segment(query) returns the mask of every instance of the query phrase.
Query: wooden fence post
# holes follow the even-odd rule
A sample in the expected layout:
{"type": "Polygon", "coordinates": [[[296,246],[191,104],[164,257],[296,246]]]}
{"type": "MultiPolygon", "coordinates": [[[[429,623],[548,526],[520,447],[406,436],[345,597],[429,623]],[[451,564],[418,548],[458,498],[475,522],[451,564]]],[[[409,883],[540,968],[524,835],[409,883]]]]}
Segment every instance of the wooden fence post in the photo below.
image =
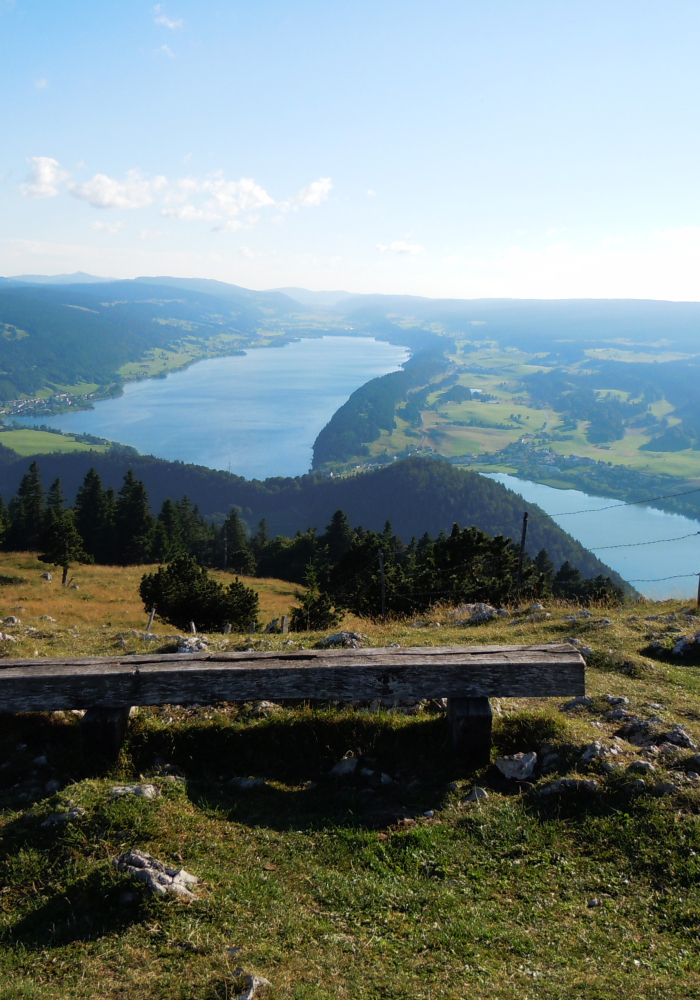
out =
{"type": "Polygon", "coordinates": [[[129,718],[130,706],[122,706],[117,708],[94,707],[88,708],[80,723],[81,737],[84,757],[91,758],[96,755],[110,761],[115,760],[118,756],[125,736],[129,718]]]}
{"type": "Polygon", "coordinates": [[[281,619],[281,634],[288,634],[289,629],[288,626],[288,622],[289,620],[287,615],[283,615],[281,619]]]}
{"type": "Polygon", "coordinates": [[[190,623],[190,631],[192,634],[196,634],[196,628],[195,624],[192,620],[190,623]]]}
{"type": "Polygon", "coordinates": [[[225,623],[224,628],[224,634],[230,634],[231,632],[231,624],[229,623],[225,623]]]}

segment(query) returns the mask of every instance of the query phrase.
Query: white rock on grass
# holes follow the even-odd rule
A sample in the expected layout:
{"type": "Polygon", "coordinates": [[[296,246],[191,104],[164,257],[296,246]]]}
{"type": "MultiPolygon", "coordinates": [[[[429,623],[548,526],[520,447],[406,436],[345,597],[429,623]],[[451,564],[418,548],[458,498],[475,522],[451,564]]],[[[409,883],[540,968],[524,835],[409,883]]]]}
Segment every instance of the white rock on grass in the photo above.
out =
{"type": "Polygon", "coordinates": [[[272,985],[266,978],[253,974],[246,973],[243,969],[239,968],[234,971],[233,976],[236,983],[235,988],[240,990],[232,1000],[255,1000],[266,990],[272,985]]]}
{"type": "Polygon", "coordinates": [[[263,700],[255,704],[253,708],[253,714],[260,716],[264,716],[272,713],[279,712],[283,710],[282,706],[274,702],[263,700]]]}
{"type": "Polygon", "coordinates": [[[181,637],[178,641],[177,653],[190,653],[202,651],[208,651],[208,640],[203,637],[191,636],[193,637],[181,637]]]}
{"type": "Polygon", "coordinates": [[[367,642],[367,636],[359,632],[345,631],[333,634],[319,641],[316,645],[320,648],[338,647],[351,648],[360,648],[363,644],[367,642]]]}
{"type": "Polygon", "coordinates": [[[54,622],[56,621],[56,619],[49,615],[41,615],[40,617],[39,615],[39,620],[54,622]]]}
{"type": "Polygon", "coordinates": [[[589,763],[597,759],[617,755],[621,752],[617,746],[607,747],[600,741],[596,741],[586,746],[580,759],[580,763],[589,763]]]}
{"type": "Polygon", "coordinates": [[[41,826],[45,828],[55,825],[58,825],[73,821],[85,815],[85,810],[80,807],[74,807],[67,811],[59,813],[52,813],[42,822],[41,826]]]}
{"type": "Polygon", "coordinates": [[[503,776],[510,780],[525,780],[531,776],[537,761],[537,754],[534,752],[522,753],[501,757],[496,760],[496,766],[503,776]]]}
{"type": "Polygon", "coordinates": [[[266,786],[267,783],[265,779],[260,777],[233,777],[228,783],[230,786],[245,790],[266,786]]]}
{"type": "Polygon", "coordinates": [[[147,886],[152,892],[162,895],[170,892],[186,899],[192,900],[196,898],[189,887],[198,884],[198,878],[182,869],[167,866],[161,862],[144,852],[135,849],[113,859],[113,864],[121,871],[140,881],[145,882],[147,886]]]}
{"type": "Polygon", "coordinates": [[[593,792],[597,791],[598,785],[594,779],[560,778],[541,787],[537,792],[541,795],[552,795],[578,791],[593,792]]]}
{"type": "Polygon", "coordinates": [[[462,800],[462,804],[481,801],[480,800],[488,798],[488,794],[486,790],[476,785],[467,796],[462,800]]]}
{"type": "Polygon", "coordinates": [[[17,617],[12,615],[4,618],[3,620],[4,624],[17,625],[21,624],[21,620],[17,617]]]}
{"type": "Polygon", "coordinates": [[[650,761],[640,760],[636,760],[629,763],[627,770],[631,772],[645,773],[654,773],[656,769],[650,761]]]}
{"type": "Polygon", "coordinates": [[[0,632],[0,641],[5,642],[13,642],[17,641],[15,637],[3,632],[0,632]]]}
{"type": "Polygon", "coordinates": [[[344,777],[354,774],[358,765],[358,759],[354,757],[349,757],[341,760],[332,767],[328,773],[330,777],[344,777]]]}
{"type": "Polygon", "coordinates": [[[592,703],[591,697],[586,695],[578,696],[572,699],[561,706],[561,711],[570,711],[582,707],[589,707],[592,703]]]}
{"type": "Polygon", "coordinates": [[[136,784],[117,786],[112,786],[110,799],[113,800],[128,795],[150,799],[156,798],[159,794],[158,788],[152,784],[144,783],[146,784],[136,784]]]}

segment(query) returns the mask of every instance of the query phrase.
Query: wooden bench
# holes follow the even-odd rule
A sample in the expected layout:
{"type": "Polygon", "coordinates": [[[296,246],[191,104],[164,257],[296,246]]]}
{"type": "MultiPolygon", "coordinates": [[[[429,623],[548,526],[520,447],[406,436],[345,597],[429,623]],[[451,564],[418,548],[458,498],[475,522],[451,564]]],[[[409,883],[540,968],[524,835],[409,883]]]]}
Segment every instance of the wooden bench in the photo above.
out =
{"type": "Polygon", "coordinates": [[[525,646],[477,646],[344,649],[277,652],[206,652],[186,654],[133,655],[76,659],[0,659],[0,712],[15,713],[86,709],[81,723],[85,747],[108,758],[116,757],[124,737],[131,706],[266,700],[390,701],[408,699],[445,698],[455,751],[476,764],[488,762],[491,745],[492,715],[489,697],[571,697],[585,694],[585,663],[579,652],[567,643],[525,646]]]}

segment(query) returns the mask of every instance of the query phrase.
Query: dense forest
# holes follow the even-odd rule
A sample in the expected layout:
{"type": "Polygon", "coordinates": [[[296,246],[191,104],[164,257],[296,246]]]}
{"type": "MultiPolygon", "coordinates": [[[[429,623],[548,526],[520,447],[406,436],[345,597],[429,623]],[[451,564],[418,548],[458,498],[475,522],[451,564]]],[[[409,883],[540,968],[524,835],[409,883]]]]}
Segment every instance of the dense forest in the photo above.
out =
{"type": "Polygon", "coordinates": [[[292,537],[269,537],[264,519],[250,539],[234,507],[220,526],[205,519],[187,497],[165,500],[157,516],[152,515],[145,487],[129,469],[119,490],[105,489],[96,470],[89,470],[77,494],[74,507],[68,507],[58,478],[45,493],[37,463],[32,462],[8,508],[0,504],[0,538],[6,551],[36,551],[41,561],[61,567],[65,587],[71,567],[81,563],[128,565],[156,562],[171,565],[143,578],[142,597],[170,615],[169,620],[183,628],[182,618],[196,605],[208,628],[230,624],[243,628],[258,602],[236,578],[227,589],[207,576],[206,566],[236,573],[303,581],[308,587],[295,621],[310,629],[334,624],[345,608],[365,617],[388,612],[407,614],[441,603],[485,601],[503,604],[523,596],[534,598],[553,593],[582,601],[621,601],[624,591],[606,576],[586,579],[567,562],[557,571],[544,548],[532,559],[509,538],[454,524],[449,535],[442,531],[435,540],[427,532],[406,544],[386,521],[382,534],[355,526],[342,510],[336,510],[321,536],[312,529],[292,537]]]}
{"type": "MultiPolygon", "coordinates": [[[[335,510],[344,509],[352,523],[380,533],[388,518],[401,538],[421,537],[426,532],[433,536],[452,530],[452,524],[473,525],[493,536],[500,534],[518,541],[524,508],[532,513],[526,549],[532,558],[544,547],[557,568],[568,560],[586,576],[609,575],[620,585],[623,580],[554,523],[552,519],[501,484],[438,459],[413,458],[392,463],[384,468],[343,478],[332,478],[320,474],[252,481],[222,471],[115,451],[104,454],[80,453],[37,456],[45,483],[59,479],[69,503],[73,504],[84,478],[92,466],[97,471],[105,488],[118,492],[129,469],[142,482],[155,511],[167,500],[187,495],[205,518],[222,524],[231,508],[235,507],[249,534],[265,518],[270,536],[289,536],[328,524],[335,510]]],[[[7,498],[16,493],[32,459],[15,459],[0,467],[0,493],[7,498]]],[[[0,450],[0,462],[8,457],[0,450]]]]}

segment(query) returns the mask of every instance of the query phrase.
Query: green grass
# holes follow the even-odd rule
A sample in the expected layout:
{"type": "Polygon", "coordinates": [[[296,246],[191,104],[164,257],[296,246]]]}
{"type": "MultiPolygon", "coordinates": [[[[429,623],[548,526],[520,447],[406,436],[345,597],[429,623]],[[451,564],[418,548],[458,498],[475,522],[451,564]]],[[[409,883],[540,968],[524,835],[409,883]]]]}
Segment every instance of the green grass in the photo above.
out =
{"type": "Polygon", "coordinates": [[[20,456],[43,454],[93,451],[98,452],[103,452],[109,447],[105,445],[95,445],[77,441],[71,434],[62,435],[39,430],[27,429],[20,429],[0,432],[0,443],[16,452],[20,456]]]}
{"type": "MultiPolygon", "coordinates": [[[[683,724],[700,744],[700,658],[678,661],[670,651],[678,633],[700,630],[700,615],[685,617],[681,602],[643,603],[619,609],[593,609],[592,620],[564,621],[573,609],[552,603],[546,617],[512,626],[510,616],[478,627],[456,626],[446,607],[422,618],[426,625],[346,621],[366,633],[372,646],[549,642],[575,636],[594,648],[586,678],[592,705],[562,713],[562,700],[496,700],[495,755],[555,744],[561,755],[560,773],[595,777],[600,791],[541,798],[537,787],[505,782],[493,764],[476,772],[452,756],[444,712],[434,703],[414,715],[336,705],[290,705],[264,715],[243,704],[142,709],[132,720],[122,755],[110,771],[81,756],[78,721],[70,712],[6,717],[0,732],[0,997],[45,1000],[103,997],[118,1000],[222,1000],[236,996],[234,972],[238,966],[269,978],[271,1000],[435,1000],[681,999],[700,997],[700,789],[684,777],[692,751],[655,759],[656,779],[675,781],[682,791],[664,798],[628,790],[625,768],[640,752],[622,739],[612,772],[579,763],[582,747],[596,738],[610,742],[620,723],[607,718],[606,694],[628,696],[632,713],[683,724]],[[195,903],[151,896],[111,865],[111,858],[134,846],[200,877],[195,903]],[[373,789],[363,778],[335,781],[327,777],[331,765],[350,752],[395,781],[373,789]],[[112,784],[146,779],[161,789],[155,800],[110,799],[112,784]],[[46,815],[78,804],[86,814],[65,826],[41,827],[46,815]],[[245,791],[227,784],[233,776],[261,776],[268,784],[245,791]],[[490,792],[479,804],[461,804],[475,782],[490,792]],[[156,762],[164,760],[180,769],[182,781],[165,775],[156,762]],[[662,640],[662,650],[652,654],[647,636],[652,629],[662,640]],[[645,622],[650,614],[676,614],[673,622],[645,622]],[[43,791],[49,778],[62,783],[57,793],[43,791]]],[[[36,559],[4,555],[3,614],[19,614],[22,625],[2,627],[18,641],[2,645],[6,656],[58,655],[154,649],[124,628],[145,625],[135,590],[140,570],[85,566],[78,573],[81,591],[63,591],[41,580],[36,559]]],[[[256,649],[314,645],[320,634],[254,637],[256,649]]],[[[294,587],[265,580],[267,615],[278,614],[294,587]]],[[[250,636],[211,636],[213,648],[244,648],[250,636]]]]}

